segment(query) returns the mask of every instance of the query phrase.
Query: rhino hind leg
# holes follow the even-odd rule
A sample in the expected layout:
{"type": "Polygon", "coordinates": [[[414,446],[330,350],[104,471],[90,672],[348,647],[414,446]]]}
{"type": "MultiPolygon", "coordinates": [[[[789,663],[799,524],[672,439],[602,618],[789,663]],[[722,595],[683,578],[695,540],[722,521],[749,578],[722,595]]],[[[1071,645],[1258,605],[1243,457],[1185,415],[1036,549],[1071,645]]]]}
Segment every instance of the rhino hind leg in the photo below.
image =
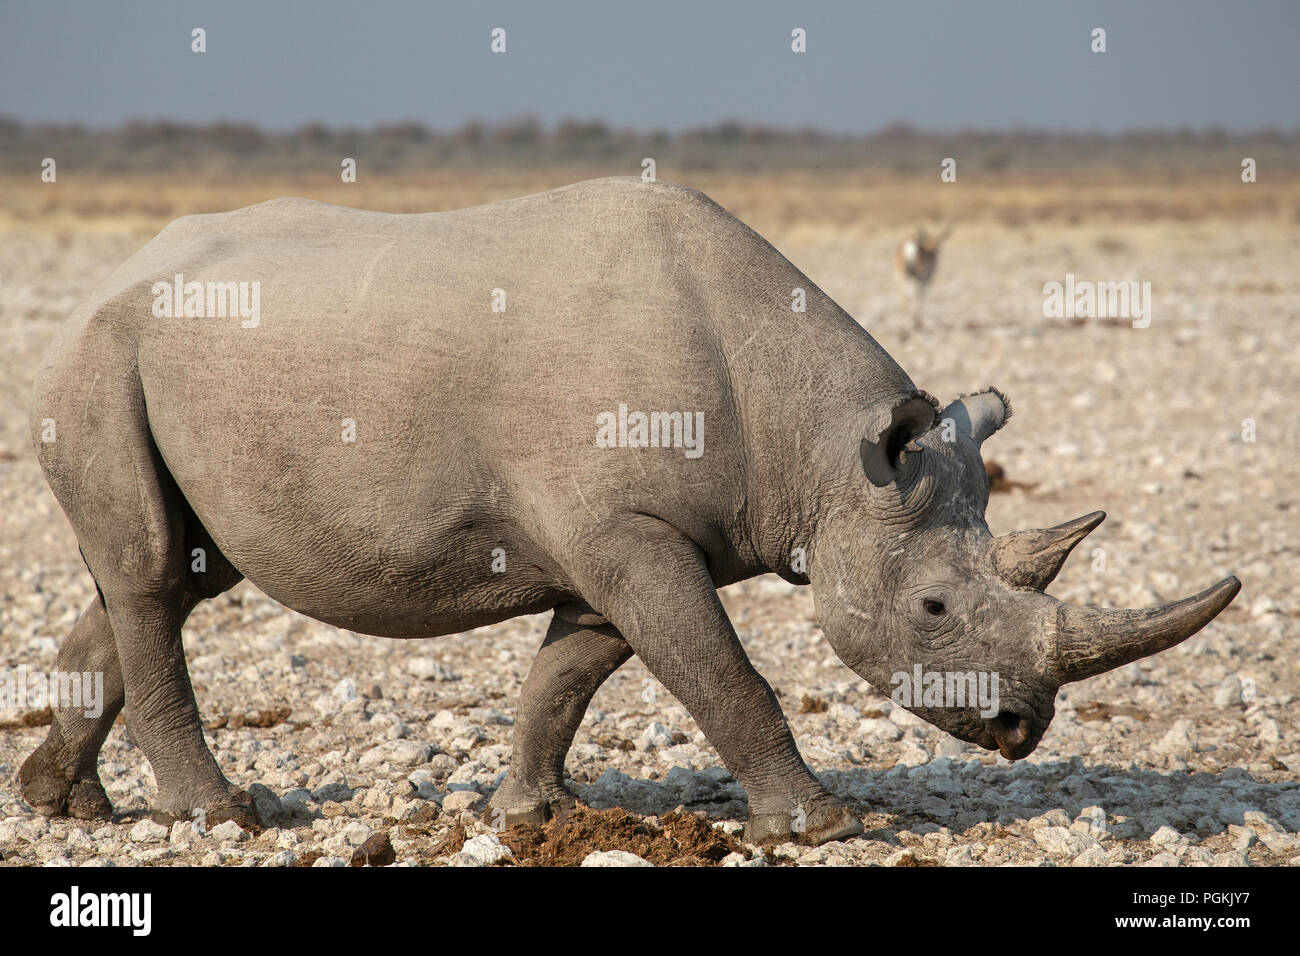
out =
{"type": "Polygon", "coordinates": [[[575,804],[574,798],[564,785],[564,759],[591,700],[599,686],[632,655],[631,649],[613,626],[578,624],[557,611],[523,685],[516,719],[511,764],[505,779],[494,795],[484,818],[488,823],[503,810],[507,825],[519,822],[540,823],[575,804]]]}
{"type": "Polygon", "coordinates": [[[114,640],[102,599],[97,593],[60,647],[55,670],[65,674],[103,674],[102,694],[96,702],[84,701],[82,706],[60,707],[57,701],[51,701],[53,718],[45,741],[22,765],[18,774],[23,797],[38,812],[47,816],[69,816],[80,819],[109,819],[113,809],[97,773],[98,753],[123,704],[123,684],[114,640]]]}
{"type": "MultiPolygon", "coordinates": [[[[228,783],[207,747],[189,675],[181,636],[182,625],[199,601],[226,590],[241,578],[214,548],[206,553],[208,569],[201,577],[189,574],[187,557],[195,539],[175,513],[168,524],[165,562],[152,563],[149,571],[127,584],[104,587],[105,598],[123,674],[125,714],[131,736],[149,760],[158,785],[157,808],[170,818],[190,819],[200,814],[207,827],[230,819],[248,828],[260,824],[251,796],[228,783]]],[[[202,533],[197,540],[210,540],[202,533]]]]}
{"type": "Polygon", "coordinates": [[[45,392],[43,404],[62,422],[78,422],[61,428],[58,441],[40,449],[42,466],[51,487],[73,526],[84,558],[98,588],[103,611],[93,605],[70,637],[69,661],[87,659],[90,669],[104,672],[106,714],[89,725],[61,713],[47,740],[24,765],[24,794],[42,812],[111,813],[93,772],[98,750],[112,722],[108,705],[123,709],[131,737],[148,758],[158,784],[157,806],[168,814],[188,819],[201,809],[209,825],[229,818],[248,826],[258,823],[251,797],[229,785],[205,743],[181,642],[181,626],[197,602],[232,587],[241,577],[218,552],[194,518],[152,442],[142,411],[123,414],[122,404],[88,401],[73,387],[45,392]],[[191,548],[208,547],[205,572],[192,573],[191,548]],[[62,797],[60,778],[69,781],[69,795],[62,797]],[[86,404],[71,411],[65,404],[80,400],[86,404]]]}

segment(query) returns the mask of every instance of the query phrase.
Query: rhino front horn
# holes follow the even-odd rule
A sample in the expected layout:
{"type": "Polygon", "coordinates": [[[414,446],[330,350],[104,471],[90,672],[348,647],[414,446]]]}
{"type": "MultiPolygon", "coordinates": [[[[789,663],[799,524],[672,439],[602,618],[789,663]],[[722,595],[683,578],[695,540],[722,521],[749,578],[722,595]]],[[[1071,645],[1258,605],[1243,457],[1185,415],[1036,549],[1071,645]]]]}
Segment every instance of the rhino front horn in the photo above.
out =
{"type": "Polygon", "coordinates": [[[994,568],[1000,577],[1012,587],[1026,587],[1042,591],[1054,580],[1072,549],[1106,518],[1105,512],[1098,511],[1051,528],[1019,531],[998,537],[993,544],[992,557],[994,568]]]}
{"type": "Polygon", "coordinates": [[[1204,627],[1228,605],[1240,590],[1240,582],[1234,575],[1194,596],[1180,601],[1143,610],[1119,610],[1063,605],[1058,608],[1055,653],[1056,678],[1062,683],[1077,681],[1109,671],[1176,645],[1204,627]]]}

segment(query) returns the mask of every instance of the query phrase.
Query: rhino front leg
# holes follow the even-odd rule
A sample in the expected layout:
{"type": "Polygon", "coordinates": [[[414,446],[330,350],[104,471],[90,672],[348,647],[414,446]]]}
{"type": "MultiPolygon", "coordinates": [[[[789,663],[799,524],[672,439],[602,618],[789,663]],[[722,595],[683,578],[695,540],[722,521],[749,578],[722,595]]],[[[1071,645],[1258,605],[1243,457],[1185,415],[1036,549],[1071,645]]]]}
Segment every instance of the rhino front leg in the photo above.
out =
{"type": "Polygon", "coordinates": [[[97,761],[101,747],[123,705],[123,682],[112,631],[102,600],[98,594],[85,609],[60,647],[55,669],[61,674],[89,675],[90,687],[82,677],[83,692],[96,690],[96,684],[102,681],[102,696],[93,702],[83,696],[82,706],[59,707],[52,701],[53,719],[45,742],[25,760],[18,773],[24,799],[38,812],[48,816],[69,816],[82,819],[108,819],[113,810],[98,776],[97,761]]]}
{"type": "Polygon", "coordinates": [[[614,561],[592,579],[592,604],[602,610],[657,679],[687,708],[734,776],[746,788],[751,812],[745,838],[756,843],[798,842],[813,845],[862,833],[862,822],[819,783],[802,760],[774,693],[750,662],[720,602],[704,558],[696,544],[656,521],[653,538],[628,541],[630,546],[608,556],[614,561]]]}
{"type": "Polygon", "coordinates": [[[498,811],[504,811],[506,825],[518,822],[543,822],[559,810],[573,806],[574,798],[564,785],[564,760],[593,695],[605,680],[633,655],[630,646],[611,625],[586,626],[566,620],[556,613],[524,683],[516,717],[511,764],[505,780],[494,795],[484,819],[491,821],[498,811]]]}

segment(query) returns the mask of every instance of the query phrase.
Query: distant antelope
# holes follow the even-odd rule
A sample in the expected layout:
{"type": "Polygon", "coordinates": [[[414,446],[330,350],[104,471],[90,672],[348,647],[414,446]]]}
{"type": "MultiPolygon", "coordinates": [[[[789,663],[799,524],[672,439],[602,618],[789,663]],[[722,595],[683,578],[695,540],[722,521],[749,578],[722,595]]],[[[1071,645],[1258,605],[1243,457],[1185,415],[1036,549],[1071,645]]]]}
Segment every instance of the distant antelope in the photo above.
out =
{"type": "Polygon", "coordinates": [[[895,255],[895,266],[900,279],[912,289],[915,319],[919,325],[921,314],[921,305],[924,292],[934,273],[940,246],[952,232],[952,226],[947,226],[937,236],[931,237],[923,228],[916,231],[914,235],[900,242],[895,255]]]}

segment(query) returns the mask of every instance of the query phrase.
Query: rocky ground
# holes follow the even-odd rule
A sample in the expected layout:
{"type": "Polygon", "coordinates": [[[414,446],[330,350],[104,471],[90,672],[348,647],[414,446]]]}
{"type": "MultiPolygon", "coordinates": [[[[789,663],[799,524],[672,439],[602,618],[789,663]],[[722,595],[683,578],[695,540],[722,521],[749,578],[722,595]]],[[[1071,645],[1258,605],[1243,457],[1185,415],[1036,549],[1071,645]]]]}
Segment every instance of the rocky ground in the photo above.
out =
{"type": "MultiPolygon", "coordinates": [[[[348,633],[290,613],[246,583],[195,611],[183,633],[209,744],[229,779],[254,791],[270,826],[260,832],[156,822],[147,815],[153,777],[120,725],[103,748],[100,774],[119,813],[110,824],[42,819],[21,800],[14,774],[44,736],[46,715],[25,705],[0,709],[0,861],[7,865],[464,865],[507,864],[938,865],[1227,866],[1300,864],[1300,745],[1297,741],[1300,427],[1294,405],[1300,375],[1298,225],[1271,221],[1261,225],[1161,222],[1111,227],[965,225],[946,251],[919,330],[899,307],[888,263],[897,234],[784,228],[770,238],[881,340],[920,385],[942,398],[992,382],[1011,395],[1016,418],[984,447],[1019,487],[993,497],[988,518],[994,532],[1049,525],[1100,508],[1111,514],[1052,587],[1063,600],[1138,607],[1191,593],[1232,572],[1245,582],[1240,597],[1211,627],[1171,652],[1061,691],[1054,723],[1036,753],[1017,764],[961,744],[897,707],[841,665],[818,631],[811,594],[768,576],[728,588],[722,597],[756,665],[777,689],[805,758],[830,788],[862,812],[865,835],[817,848],[743,845],[744,795],[682,707],[633,659],[597,695],[568,760],[573,787],[588,807],[565,827],[494,829],[476,818],[509,762],[513,703],[548,619],[540,615],[431,641],[395,642],[348,633]],[[1082,278],[1152,280],[1156,306],[1151,328],[1043,318],[1041,285],[1072,270],[1082,278]],[[1254,422],[1254,441],[1243,440],[1243,420],[1254,422]]],[[[26,407],[33,369],[59,322],[87,290],[148,237],[109,229],[52,235],[19,228],[0,233],[0,412],[0,669],[51,669],[59,642],[93,592],[70,530],[43,482],[27,441],[26,407]]]]}

